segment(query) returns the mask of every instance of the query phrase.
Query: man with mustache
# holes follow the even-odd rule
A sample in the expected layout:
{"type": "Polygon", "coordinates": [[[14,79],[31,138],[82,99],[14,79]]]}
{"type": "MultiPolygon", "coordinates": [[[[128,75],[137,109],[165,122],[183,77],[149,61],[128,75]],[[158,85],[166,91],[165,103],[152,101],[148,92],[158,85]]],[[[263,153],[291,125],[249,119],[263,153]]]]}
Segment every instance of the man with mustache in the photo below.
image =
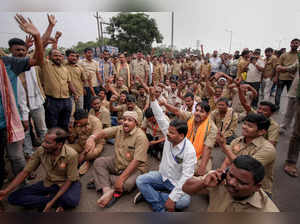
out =
{"type": "Polygon", "coordinates": [[[46,173],[46,177],[44,180],[32,185],[21,188],[12,193],[8,198],[10,204],[21,206],[25,208],[35,208],[42,209],[43,212],[49,212],[52,207],[56,207],[56,212],[60,212],[67,208],[73,208],[78,205],[80,198],[81,185],[79,181],[78,168],[77,170],[78,160],[78,156],[77,152],[65,144],[69,134],[61,128],[53,128],[48,131],[42,144],[42,146],[37,149],[23,170],[4,190],[0,191],[0,200],[1,200],[20,185],[29,175],[29,174],[35,170],[41,165],[45,168],[46,173]]]}
{"type": "Polygon", "coordinates": [[[221,168],[224,169],[229,166],[236,157],[240,155],[250,155],[262,163],[265,168],[265,172],[266,174],[264,179],[262,182],[262,188],[268,195],[272,196],[273,174],[273,168],[275,163],[276,155],[276,151],[272,143],[271,143],[264,137],[270,125],[270,122],[263,114],[249,113],[245,119],[242,128],[242,136],[232,141],[230,146],[226,145],[226,141],[223,135],[219,132],[216,141],[219,145],[226,156],[221,168]]]}
{"type": "Polygon", "coordinates": [[[209,201],[208,212],[279,212],[279,210],[273,202],[261,188],[261,183],[265,176],[264,166],[259,161],[248,155],[241,155],[235,159],[227,170],[223,173],[219,170],[209,173],[205,178],[201,180],[194,178],[187,180],[183,187],[183,191],[189,194],[201,193],[202,194],[209,194],[209,201]]]}
{"type": "Polygon", "coordinates": [[[147,138],[143,130],[138,127],[138,114],[134,111],[126,111],[123,115],[123,123],[122,125],[105,129],[94,134],[89,137],[86,144],[85,150],[90,151],[94,149],[96,144],[96,141],[102,139],[108,139],[115,138],[114,156],[108,157],[101,157],[95,160],[94,165],[94,170],[93,174],[94,180],[94,185],[98,193],[103,191],[103,195],[98,199],[97,203],[101,208],[109,207],[121,196],[123,192],[129,192],[134,188],[136,179],[140,175],[146,172],[147,152],[149,145],[147,138]]]}
{"type": "Polygon", "coordinates": [[[186,137],[188,131],[187,122],[177,119],[169,122],[158,103],[155,97],[155,89],[152,87],[150,88],[151,108],[159,127],[166,139],[164,145],[162,159],[160,164],[159,171],[153,171],[138,177],[136,181],[137,186],[140,192],[135,197],[134,202],[135,204],[144,198],[151,206],[154,212],[172,212],[183,209],[188,207],[191,199],[189,195],[185,194],[182,190],[182,186],[186,180],[193,176],[196,162],[196,155],[195,150],[191,142],[186,137]]]}

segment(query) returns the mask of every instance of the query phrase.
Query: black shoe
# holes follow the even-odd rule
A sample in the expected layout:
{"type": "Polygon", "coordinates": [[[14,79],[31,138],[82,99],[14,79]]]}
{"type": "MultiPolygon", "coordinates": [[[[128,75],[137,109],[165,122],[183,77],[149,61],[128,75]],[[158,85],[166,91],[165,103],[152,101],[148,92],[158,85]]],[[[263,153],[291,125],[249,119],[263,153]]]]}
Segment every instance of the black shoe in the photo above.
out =
{"type": "Polygon", "coordinates": [[[142,194],[143,193],[139,192],[135,195],[133,202],[135,204],[136,204],[140,202],[145,201],[145,199],[142,194]]]}

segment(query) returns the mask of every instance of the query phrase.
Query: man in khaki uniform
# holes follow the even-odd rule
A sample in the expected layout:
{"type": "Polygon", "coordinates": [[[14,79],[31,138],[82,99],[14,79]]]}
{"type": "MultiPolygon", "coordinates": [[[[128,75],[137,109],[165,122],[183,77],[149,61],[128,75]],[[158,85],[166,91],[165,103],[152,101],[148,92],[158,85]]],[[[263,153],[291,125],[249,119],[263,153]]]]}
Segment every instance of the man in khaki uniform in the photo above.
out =
{"type": "Polygon", "coordinates": [[[129,92],[128,86],[124,85],[124,81],[123,77],[118,77],[116,83],[117,84],[111,84],[111,82],[108,82],[107,85],[107,89],[109,90],[115,95],[119,97],[121,92],[125,91],[128,92],[129,92]]]}
{"type": "Polygon", "coordinates": [[[259,161],[252,157],[247,155],[243,155],[237,157],[229,168],[223,173],[219,171],[210,172],[204,179],[198,180],[200,179],[191,178],[187,180],[183,187],[183,191],[189,194],[201,193],[202,194],[209,194],[209,201],[208,212],[279,212],[279,210],[270,198],[261,188],[261,183],[265,175],[264,166],[259,161]]]}
{"type": "Polygon", "coordinates": [[[97,139],[110,138],[115,138],[115,143],[114,156],[99,158],[94,162],[94,170],[93,174],[95,182],[96,191],[103,190],[103,195],[98,200],[97,202],[100,207],[108,207],[124,192],[130,192],[135,185],[136,178],[141,174],[146,172],[147,152],[149,145],[149,143],[145,134],[138,126],[138,114],[134,111],[127,111],[123,114],[124,118],[123,125],[106,129],[99,132],[89,138],[86,145],[86,150],[89,151],[95,147],[95,142],[97,139]]]}
{"type": "Polygon", "coordinates": [[[92,115],[96,117],[100,120],[102,124],[104,129],[110,127],[111,127],[111,117],[110,112],[105,106],[101,105],[101,100],[99,96],[94,96],[96,97],[92,97],[91,102],[91,107],[92,107],[90,111],[89,110],[89,115],[92,115]]]}
{"type": "Polygon", "coordinates": [[[177,55],[176,60],[173,65],[172,70],[172,75],[176,75],[178,78],[182,76],[182,64],[181,64],[179,56],[178,57],[177,55]]]}
{"type": "Polygon", "coordinates": [[[280,98],[285,86],[287,87],[287,91],[289,91],[296,73],[297,69],[298,68],[294,67],[290,70],[288,67],[298,62],[298,52],[297,50],[300,44],[300,41],[297,39],[293,39],[290,44],[291,50],[290,52],[287,52],[281,55],[279,59],[279,63],[277,67],[276,68],[277,74],[278,74],[275,79],[275,82],[277,82],[277,89],[275,99],[275,103],[279,108],[280,106],[280,98]]]}
{"type": "Polygon", "coordinates": [[[269,128],[270,122],[265,116],[261,114],[249,113],[245,119],[242,128],[242,136],[234,140],[229,147],[226,144],[224,137],[219,133],[217,137],[217,142],[220,146],[222,150],[227,157],[223,163],[221,168],[224,169],[229,166],[236,157],[240,155],[249,155],[253,157],[262,163],[265,168],[265,172],[266,174],[264,179],[262,182],[262,187],[264,191],[270,195],[272,195],[273,175],[273,168],[275,163],[276,155],[276,151],[273,145],[267,140],[263,137],[269,128]]]}
{"type": "Polygon", "coordinates": [[[100,156],[103,149],[104,141],[98,141],[94,149],[88,152],[84,150],[85,145],[88,137],[102,130],[103,129],[101,121],[97,117],[90,115],[82,109],[80,109],[75,112],[74,116],[75,122],[74,128],[72,128],[70,137],[69,138],[69,146],[73,148],[79,155],[79,159],[78,164],[82,164],[79,169],[79,174],[84,175],[88,170],[90,166],[90,162],[100,156]]]}
{"type": "Polygon", "coordinates": [[[237,67],[237,78],[242,78],[242,73],[246,72],[248,71],[248,67],[250,63],[249,58],[249,52],[250,54],[249,50],[243,50],[243,51],[239,60],[237,67]]]}
{"type": "Polygon", "coordinates": [[[34,208],[43,209],[44,212],[49,212],[55,204],[57,207],[56,212],[62,211],[66,208],[73,208],[78,205],[80,198],[81,185],[79,181],[78,168],[77,170],[78,160],[78,153],[70,147],[64,144],[68,137],[67,132],[59,128],[53,128],[55,129],[50,129],[46,135],[41,147],[37,149],[27,164],[23,171],[19,173],[17,177],[8,185],[6,189],[0,191],[0,201],[7,195],[21,184],[28,177],[30,173],[37,169],[41,165],[43,166],[46,172],[46,177],[44,180],[32,185],[21,188],[11,194],[8,198],[9,203],[27,208],[34,208]]]}
{"type": "Polygon", "coordinates": [[[70,97],[70,92],[72,92],[76,102],[78,98],[74,87],[71,82],[71,75],[68,69],[62,63],[62,56],[60,51],[53,49],[49,52],[50,60],[45,60],[42,66],[41,79],[42,85],[43,85],[46,97],[46,120],[48,128],[59,127],[63,128],[66,130],[68,130],[69,121],[71,116],[72,104],[70,97]]]}
{"type": "Polygon", "coordinates": [[[143,56],[141,52],[138,52],[137,56],[137,60],[133,60],[130,65],[131,67],[131,73],[134,79],[135,79],[135,76],[139,76],[141,79],[145,81],[145,83],[148,83],[148,74],[147,70],[148,65],[146,61],[143,58],[143,56]]]}
{"type": "Polygon", "coordinates": [[[84,50],[85,58],[78,63],[83,67],[87,75],[87,79],[84,86],[85,91],[84,98],[84,109],[89,111],[90,107],[90,101],[91,97],[97,95],[99,92],[99,88],[102,83],[103,85],[103,81],[100,76],[99,70],[99,66],[97,61],[93,60],[93,52],[91,48],[87,48],[84,50]]]}
{"type": "Polygon", "coordinates": [[[114,106],[113,103],[116,102],[117,98],[114,94],[110,100],[110,111],[113,112],[121,112],[123,117],[124,115],[122,114],[126,111],[135,111],[138,115],[138,125],[139,127],[142,123],[143,117],[143,113],[140,108],[136,105],[136,101],[135,97],[131,95],[127,95],[126,100],[127,98],[126,104],[122,104],[117,106],[114,106]]]}
{"type": "Polygon", "coordinates": [[[210,119],[215,123],[219,131],[223,134],[226,139],[226,144],[230,144],[233,139],[237,137],[235,133],[237,128],[238,122],[238,118],[237,114],[233,111],[233,109],[229,107],[229,102],[227,98],[222,98],[218,100],[217,105],[217,109],[213,111],[210,115],[210,119]]]}
{"type": "Polygon", "coordinates": [[[76,104],[76,109],[83,109],[84,99],[83,100],[84,92],[84,84],[86,81],[86,75],[84,72],[83,68],[77,63],[77,59],[76,52],[72,50],[67,50],[66,53],[67,58],[68,62],[67,61],[66,67],[70,73],[71,79],[71,81],[74,87],[76,94],[77,98],[78,97],[77,101],[76,101],[72,98],[74,102],[72,102],[76,104]]]}
{"type": "Polygon", "coordinates": [[[152,64],[153,62],[153,66],[152,79],[153,84],[157,84],[156,85],[162,81],[163,81],[163,71],[159,63],[158,62],[157,58],[155,55],[153,58],[152,64]]]}
{"type": "Polygon", "coordinates": [[[120,59],[120,63],[117,64],[116,69],[116,75],[117,81],[119,77],[122,77],[124,82],[124,85],[129,88],[131,83],[131,79],[130,68],[126,60],[126,58],[124,54],[120,54],[119,59],[120,59]]]}

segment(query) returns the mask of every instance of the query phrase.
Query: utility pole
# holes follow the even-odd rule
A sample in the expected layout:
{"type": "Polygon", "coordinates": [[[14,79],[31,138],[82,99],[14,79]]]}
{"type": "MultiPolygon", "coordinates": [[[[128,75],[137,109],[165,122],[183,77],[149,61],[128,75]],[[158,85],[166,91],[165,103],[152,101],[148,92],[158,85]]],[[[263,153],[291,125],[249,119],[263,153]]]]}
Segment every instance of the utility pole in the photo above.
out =
{"type": "Polygon", "coordinates": [[[229,55],[231,53],[232,39],[232,35],[233,31],[231,30],[227,30],[227,29],[224,31],[229,32],[230,32],[230,38],[229,51],[229,55]]]}
{"type": "Polygon", "coordinates": [[[174,13],[172,10],[172,22],[171,37],[171,48],[173,52],[174,42],[174,13]]]}
{"type": "MultiPolygon", "coordinates": [[[[101,39],[100,30],[100,22],[99,21],[101,18],[98,11],[97,13],[96,11],[96,16],[93,16],[96,18],[97,22],[98,37],[98,41],[102,40],[101,39]]],[[[101,29],[101,34],[102,32],[102,27],[101,29]]]]}

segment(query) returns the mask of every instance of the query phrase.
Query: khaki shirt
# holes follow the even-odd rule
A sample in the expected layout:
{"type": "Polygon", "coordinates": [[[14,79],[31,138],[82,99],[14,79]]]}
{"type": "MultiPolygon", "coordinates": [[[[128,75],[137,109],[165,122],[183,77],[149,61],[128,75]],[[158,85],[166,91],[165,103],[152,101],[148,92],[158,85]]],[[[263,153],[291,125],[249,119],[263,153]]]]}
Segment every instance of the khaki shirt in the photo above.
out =
{"type": "Polygon", "coordinates": [[[103,128],[106,128],[111,127],[111,117],[110,112],[106,107],[102,106],[101,105],[99,112],[96,113],[92,107],[90,111],[89,110],[89,115],[92,115],[97,117],[101,122],[103,126],[103,128]]]}
{"type": "Polygon", "coordinates": [[[142,80],[146,80],[147,67],[148,65],[146,61],[142,59],[140,61],[137,59],[135,60],[133,60],[130,65],[131,65],[131,75],[132,73],[135,77],[136,75],[139,76],[142,80]]]}
{"type": "Polygon", "coordinates": [[[30,173],[34,171],[38,168],[41,163],[46,172],[46,177],[44,180],[44,186],[49,187],[54,184],[58,184],[56,185],[61,186],[68,180],[75,181],[79,180],[79,175],[77,167],[78,165],[78,155],[76,151],[70,147],[66,145],[64,145],[61,150],[61,152],[56,158],[54,162],[52,159],[52,155],[46,152],[43,147],[39,147],[34,153],[31,158],[25,166],[24,170],[30,173]]]}
{"type": "Polygon", "coordinates": [[[265,169],[265,177],[263,181],[262,182],[262,186],[263,190],[269,193],[272,193],[273,177],[273,168],[275,164],[276,155],[276,151],[273,145],[267,140],[263,137],[261,136],[254,139],[250,144],[246,145],[244,137],[242,136],[232,141],[230,147],[232,151],[236,156],[243,155],[249,155],[261,162],[265,169]]]}
{"type": "Polygon", "coordinates": [[[121,64],[117,65],[120,66],[118,71],[118,69],[115,71],[117,72],[116,75],[117,77],[115,78],[122,77],[124,80],[124,84],[127,88],[128,86],[128,74],[130,78],[130,71],[129,66],[127,63],[123,65],[121,64]],[[128,73],[129,71],[129,75],[128,73]]]}
{"type": "Polygon", "coordinates": [[[211,64],[207,63],[209,64],[201,64],[200,67],[200,75],[204,77],[209,77],[211,73],[211,64]]]}
{"type": "Polygon", "coordinates": [[[84,84],[86,80],[86,77],[83,69],[80,65],[76,64],[73,65],[68,63],[67,65],[66,63],[66,67],[70,73],[71,77],[71,81],[74,88],[77,96],[83,96],[84,94],[83,87],[84,89],[84,84]]]}
{"type": "Polygon", "coordinates": [[[240,78],[241,78],[241,74],[246,70],[244,69],[248,67],[248,63],[250,63],[242,57],[241,57],[238,63],[237,68],[237,77],[240,78]]]}
{"type": "Polygon", "coordinates": [[[139,93],[137,96],[137,103],[136,103],[138,107],[142,110],[144,110],[145,106],[148,105],[149,105],[149,95],[146,95],[146,94],[143,96],[142,97],[139,93]]]}
{"type": "MultiPolygon", "coordinates": [[[[84,148],[87,140],[91,135],[103,129],[102,123],[101,122],[98,118],[93,115],[89,115],[88,118],[88,125],[85,127],[75,127],[72,132],[72,136],[76,138],[78,141],[77,143],[82,147],[84,148]]],[[[104,144],[104,142],[101,138],[101,140],[97,140],[97,144],[100,143],[104,144]]]]}
{"type": "Polygon", "coordinates": [[[127,136],[123,130],[123,126],[117,126],[115,127],[108,128],[104,130],[104,131],[108,139],[115,138],[115,147],[114,151],[115,157],[115,171],[117,172],[125,170],[133,159],[141,162],[137,169],[144,173],[148,170],[146,168],[147,156],[147,152],[149,145],[148,139],[142,129],[135,127],[127,136]]]}
{"type": "Polygon", "coordinates": [[[277,57],[274,55],[273,55],[270,57],[265,59],[265,66],[263,74],[264,79],[265,78],[272,78],[275,74],[275,70],[277,63],[277,57]]]}
{"type": "MultiPolygon", "coordinates": [[[[298,53],[287,52],[280,56],[279,61],[279,65],[284,66],[289,66],[294,64],[297,63],[298,59],[298,53]]],[[[293,80],[295,76],[295,73],[285,72],[280,72],[279,75],[279,80],[293,80]]]]}
{"type": "MultiPolygon", "coordinates": [[[[164,136],[161,130],[158,125],[159,124],[154,125],[150,122],[148,121],[146,117],[145,117],[141,126],[142,129],[146,130],[146,134],[150,134],[152,137],[160,139],[165,137],[164,136]]],[[[165,117],[169,123],[169,119],[166,115],[165,117]]]]}
{"type": "Polygon", "coordinates": [[[161,82],[163,79],[163,71],[160,65],[158,63],[157,65],[153,65],[152,80],[153,82],[157,84],[161,82]]]}
{"type": "Polygon", "coordinates": [[[116,92],[120,95],[122,91],[130,92],[129,91],[129,90],[127,86],[126,85],[122,85],[122,87],[117,87],[116,83],[115,85],[114,83],[112,86],[116,92]]]}
{"type": "Polygon", "coordinates": [[[250,197],[246,199],[240,201],[234,200],[224,185],[220,185],[214,188],[209,188],[209,201],[208,212],[279,212],[279,209],[277,207],[264,191],[260,189],[260,190],[256,192],[250,197]]]}
{"type": "Polygon", "coordinates": [[[69,82],[71,82],[71,75],[68,69],[63,65],[58,66],[53,63],[52,61],[45,59],[41,69],[42,69],[40,78],[46,95],[54,98],[61,99],[68,98],[70,97],[69,82]]]}
{"type": "Polygon", "coordinates": [[[182,69],[182,64],[179,62],[180,63],[174,62],[172,72],[172,74],[179,76],[180,76],[182,72],[181,67],[182,69]]]}
{"type": "MultiPolygon", "coordinates": [[[[137,106],[135,106],[133,110],[134,111],[136,111],[138,115],[138,125],[140,126],[142,124],[143,118],[143,113],[139,107],[137,106]]],[[[121,104],[123,105],[119,105],[115,107],[116,111],[121,112],[121,113],[123,117],[123,113],[127,111],[128,111],[128,109],[127,104],[121,104]]],[[[121,116],[120,118],[122,118],[121,116]]]]}
{"type": "MultiPolygon", "coordinates": [[[[100,84],[98,80],[97,74],[99,71],[99,63],[96,61],[95,60],[89,61],[87,59],[84,59],[78,63],[83,67],[83,68],[85,71],[87,75],[86,74],[87,80],[90,80],[91,80],[92,86],[95,87],[99,86],[100,84]]],[[[85,85],[85,87],[89,87],[88,83],[86,80],[85,85]]]]}
{"type": "Polygon", "coordinates": [[[270,118],[270,125],[266,135],[265,134],[265,138],[269,140],[270,141],[275,142],[275,146],[276,145],[279,139],[279,133],[280,127],[279,125],[274,119],[270,118]]]}
{"type": "Polygon", "coordinates": [[[214,110],[210,115],[211,121],[212,119],[220,131],[222,127],[222,132],[225,138],[235,135],[235,132],[237,128],[238,122],[238,118],[237,114],[233,112],[232,108],[228,108],[228,110],[225,116],[225,117],[222,118],[220,114],[218,109],[214,110]]]}

